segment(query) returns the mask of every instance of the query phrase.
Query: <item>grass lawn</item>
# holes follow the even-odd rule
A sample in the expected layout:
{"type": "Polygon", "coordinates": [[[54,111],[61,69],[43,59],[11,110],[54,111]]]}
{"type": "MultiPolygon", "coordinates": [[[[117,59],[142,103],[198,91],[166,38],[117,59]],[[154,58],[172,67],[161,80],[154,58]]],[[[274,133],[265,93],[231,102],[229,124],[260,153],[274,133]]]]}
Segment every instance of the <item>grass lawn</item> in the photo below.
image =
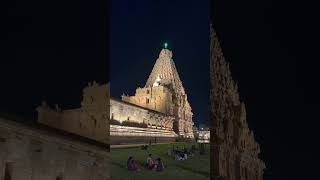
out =
{"type": "MultiPolygon", "coordinates": [[[[172,149],[173,145],[181,150],[184,146],[190,150],[192,143],[172,143],[170,144],[164,144],[152,145],[146,150],[141,150],[140,147],[128,148],[121,148],[111,149],[111,179],[114,180],[180,180],[177,178],[183,178],[183,180],[209,180],[210,157],[209,150],[209,144],[206,145],[206,151],[205,155],[200,155],[198,151],[194,157],[181,161],[174,160],[174,157],[168,157],[166,154],[168,148],[172,149]],[[153,154],[154,158],[160,157],[164,164],[165,168],[163,172],[155,172],[144,168],[143,166],[149,153],[153,154]],[[132,156],[142,169],[142,171],[138,172],[131,172],[126,169],[126,162],[129,156],[132,156]]],[[[198,148],[198,145],[195,146],[198,148]]]]}

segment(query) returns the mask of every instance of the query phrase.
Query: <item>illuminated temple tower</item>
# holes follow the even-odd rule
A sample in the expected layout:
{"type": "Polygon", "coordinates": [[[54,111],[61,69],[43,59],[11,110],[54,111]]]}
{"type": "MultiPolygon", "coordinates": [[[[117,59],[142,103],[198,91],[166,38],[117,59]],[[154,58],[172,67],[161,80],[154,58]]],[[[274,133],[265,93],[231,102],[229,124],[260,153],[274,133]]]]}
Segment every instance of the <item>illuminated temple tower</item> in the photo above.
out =
{"type": "Polygon", "coordinates": [[[193,138],[193,129],[192,131],[193,123],[192,118],[193,114],[184,89],[178,73],[172,58],[172,51],[166,48],[162,49],[150,75],[145,85],[145,87],[141,88],[137,88],[134,96],[122,96],[122,100],[129,103],[135,104],[142,107],[170,115],[174,117],[173,128],[176,133],[180,136],[188,138],[193,138]]]}

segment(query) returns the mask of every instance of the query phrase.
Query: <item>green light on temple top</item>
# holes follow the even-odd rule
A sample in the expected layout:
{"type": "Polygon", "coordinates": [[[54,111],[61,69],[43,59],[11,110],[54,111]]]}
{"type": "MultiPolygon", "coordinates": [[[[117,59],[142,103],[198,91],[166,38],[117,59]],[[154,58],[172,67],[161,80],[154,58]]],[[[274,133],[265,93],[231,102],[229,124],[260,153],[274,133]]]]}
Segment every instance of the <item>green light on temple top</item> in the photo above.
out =
{"type": "Polygon", "coordinates": [[[167,50],[168,44],[166,41],[164,44],[164,48],[166,48],[167,50]]]}

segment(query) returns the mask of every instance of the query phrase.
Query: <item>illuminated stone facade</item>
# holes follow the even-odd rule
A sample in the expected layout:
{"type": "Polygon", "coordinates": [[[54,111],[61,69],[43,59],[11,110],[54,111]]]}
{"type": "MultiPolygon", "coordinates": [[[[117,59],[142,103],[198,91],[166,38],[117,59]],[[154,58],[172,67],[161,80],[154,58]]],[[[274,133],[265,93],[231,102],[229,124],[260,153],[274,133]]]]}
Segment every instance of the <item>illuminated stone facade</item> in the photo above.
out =
{"type": "Polygon", "coordinates": [[[111,118],[120,122],[127,121],[131,121],[145,124],[150,128],[160,129],[173,130],[173,125],[174,117],[166,114],[155,111],[137,106],[136,105],[127,103],[113,99],[110,100],[111,104],[111,118]]]}
{"type": "Polygon", "coordinates": [[[211,43],[210,50],[211,54],[210,63],[210,99],[211,105],[210,116],[212,129],[210,130],[211,138],[211,148],[212,152],[211,161],[211,180],[263,180],[263,172],[265,165],[263,161],[259,159],[260,148],[259,144],[255,141],[253,132],[248,127],[246,119],[246,111],[244,103],[240,101],[237,85],[232,78],[228,63],[225,60],[215,32],[211,29],[211,43]]]}
{"type": "Polygon", "coordinates": [[[127,122],[132,122],[142,124],[147,127],[133,127],[120,125],[111,124],[110,129],[111,143],[115,144],[129,140],[130,138],[134,137],[139,138],[135,141],[144,142],[148,142],[154,138],[158,138],[158,142],[163,141],[173,141],[178,136],[173,130],[173,125],[174,117],[157,111],[152,110],[129,103],[111,98],[110,101],[111,106],[110,113],[110,119],[117,121],[120,123],[127,122]]]}
{"type": "MultiPolygon", "coordinates": [[[[192,118],[193,114],[184,89],[175,66],[174,62],[172,58],[172,52],[167,49],[162,49],[159,56],[147,81],[144,88],[137,88],[134,96],[122,96],[122,101],[130,103],[142,107],[162,113],[174,117],[173,126],[173,130],[180,136],[189,138],[193,138],[193,129],[192,131],[193,123],[192,118]]],[[[166,122],[170,122],[167,119],[166,122]]]]}
{"type": "Polygon", "coordinates": [[[80,108],[76,109],[65,110],[61,110],[56,104],[56,108],[51,108],[44,102],[37,108],[38,114],[38,122],[55,128],[64,130],[85,137],[109,144],[110,131],[109,125],[110,103],[110,95],[109,84],[100,85],[95,82],[87,84],[89,85],[83,89],[83,99],[80,108]]]}
{"type": "Polygon", "coordinates": [[[108,145],[89,139],[52,128],[35,124],[25,124],[20,122],[16,122],[12,119],[4,118],[0,118],[0,179],[3,180],[106,180],[110,179],[109,163],[110,157],[110,148],[108,145]]]}

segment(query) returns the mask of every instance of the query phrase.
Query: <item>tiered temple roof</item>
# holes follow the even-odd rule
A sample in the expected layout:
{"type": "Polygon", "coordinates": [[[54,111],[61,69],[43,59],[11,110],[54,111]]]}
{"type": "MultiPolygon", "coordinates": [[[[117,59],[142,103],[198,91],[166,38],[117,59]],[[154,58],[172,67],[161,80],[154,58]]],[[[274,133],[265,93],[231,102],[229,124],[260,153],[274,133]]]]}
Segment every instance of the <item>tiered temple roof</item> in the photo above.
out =
{"type": "Polygon", "coordinates": [[[185,94],[185,93],[184,89],[174,62],[172,58],[172,53],[173,52],[168,49],[162,49],[157,60],[147,81],[145,87],[152,87],[155,82],[160,78],[160,83],[165,86],[166,86],[174,91],[174,93],[181,94],[185,94]]]}

